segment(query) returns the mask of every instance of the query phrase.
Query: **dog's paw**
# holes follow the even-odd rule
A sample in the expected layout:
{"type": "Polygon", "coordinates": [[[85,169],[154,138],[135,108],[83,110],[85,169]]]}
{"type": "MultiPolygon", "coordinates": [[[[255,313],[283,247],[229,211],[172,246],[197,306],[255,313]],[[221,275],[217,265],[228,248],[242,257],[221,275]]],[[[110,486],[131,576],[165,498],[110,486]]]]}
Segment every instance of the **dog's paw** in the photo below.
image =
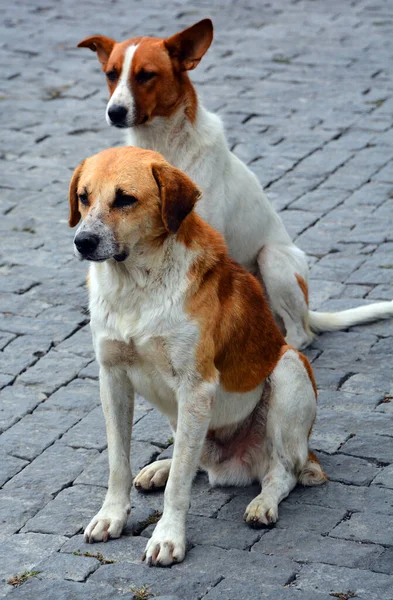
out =
{"type": "Polygon", "coordinates": [[[248,505],[244,514],[244,519],[249,526],[257,528],[270,525],[276,523],[278,516],[278,505],[269,498],[256,497],[248,505]]]}
{"type": "Polygon", "coordinates": [[[134,483],[137,490],[145,492],[151,491],[165,487],[169,476],[171,463],[171,459],[167,459],[163,460],[157,461],[143,468],[136,477],[134,483]]]}
{"type": "Polygon", "coordinates": [[[123,507],[117,504],[115,505],[103,506],[101,509],[90,522],[84,532],[84,541],[88,543],[98,542],[102,541],[105,542],[109,539],[119,538],[126,523],[130,510],[130,505],[123,507]]]}
{"type": "Polygon", "coordinates": [[[152,535],[147,544],[145,552],[142,558],[146,562],[148,566],[167,567],[183,561],[185,557],[186,549],[186,539],[184,531],[179,531],[178,527],[174,524],[168,523],[166,526],[161,520],[157,525],[152,535]]]}

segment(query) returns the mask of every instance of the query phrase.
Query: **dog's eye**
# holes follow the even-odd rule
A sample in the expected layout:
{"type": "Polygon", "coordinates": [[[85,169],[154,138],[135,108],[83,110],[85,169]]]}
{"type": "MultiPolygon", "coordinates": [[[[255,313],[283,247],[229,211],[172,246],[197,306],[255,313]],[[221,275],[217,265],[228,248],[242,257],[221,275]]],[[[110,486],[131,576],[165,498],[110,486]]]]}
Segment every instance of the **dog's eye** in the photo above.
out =
{"type": "Polygon", "coordinates": [[[83,193],[78,195],[79,200],[84,206],[88,206],[89,205],[88,196],[86,193],[83,193]]]}
{"type": "Polygon", "coordinates": [[[117,192],[116,195],[113,205],[116,208],[121,208],[130,206],[136,203],[138,199],[134,196],[122,193],[123,192],[117,192]]]}
{"type": "Polygon", "coordinates": [[[145,83],[152,80],[155,76],[156,78],[156,73],[148,71],[145,71],[143,68],[136,76],[136,81],[139,83],[145,83]]]}
{"type": "Polygon", "coordinates": [[[112,82],[116,81],[118,77],[117,71],[114,69],[112,69],[112,70],[106,73],[107,79],[112,82]]]}

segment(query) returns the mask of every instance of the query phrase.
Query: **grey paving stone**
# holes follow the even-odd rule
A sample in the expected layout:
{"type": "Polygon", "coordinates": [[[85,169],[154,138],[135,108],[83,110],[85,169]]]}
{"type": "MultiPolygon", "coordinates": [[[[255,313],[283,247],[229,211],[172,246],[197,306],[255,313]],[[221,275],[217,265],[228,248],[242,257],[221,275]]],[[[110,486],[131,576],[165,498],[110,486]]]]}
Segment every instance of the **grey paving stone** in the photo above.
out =
{"type": "Polygon", "coordinates": [[[376,435],[370,434],[363,434],[350,439],[342,446],[342,452],[351,455],[363,458],[369,458],[374,459],[383,463],[389,463],[393,462],[392,438],[385,436],[380,436],[376,431],[376,435]]]}
{"type": "Polygon", "coordinates": [[[371,482],[376,483],[382,479],[379,478],[383,475],[384,469],[378,468],[375,464],[359,458],[343,454],[328,455],[319,453],[318,456],[324,470],[328,476],[329,480],[351,485],[364,486],[369,485],[371,482]]]}
{"type": "MultiPolygon", "coordinates": [[[[194,515],[190,515],[187,522],[187,539],[191,545],[200,545],[215,546],[225,549],[236,548],[240,550],[247,550],[261,538],[267,532],[263,530],[252,530],[243,523],[238,521],[231,522],[221,519],[201,517],[194,515]]],[[[150,526],[141,534],[146,537],[150,537],[154,529],[154,526],[150,526]]]]}
{"type": "Polygon", "coordinates": [[[7,481],[15,475],[27,465],[28,461],[20,459],[16,457],[0,452],[0,486],[3,486],[6,481],[7,481]]]}
{"type": "Polygon", "coordinates": [[[166,417],[155,410],[153,410],[144,416],[133,428],[133,439],[137,441],[152,442],[164,448],[168,446],[173,438],[173,433],[166,417]]]}
{"type": "MultiPolygon", "coordinates": [[[[108,455],[107,451],[103,451],[98,457],[94,459],[91,463],[76,479],[76,483],[91,485],[98,485],[103,487],[107,487],[109,474],[108,455]]],[[[146,442],[142,442],[132,441],[131,452],[131,465],[133,475],[137,475],[140,469],[153,461],[157,456],[159,452],[159,448],[146,442]]]]}
{"type": "Polygon", "coordinates": [[[91,362],[88,365],[79,371],[79,377],[93,379],[93,380],[97,380],[99,376],[99,367],[96,361],[95,360],[91,362]]]}
{"type": "Polygon", "coordinates": [[[251,552],[245,552],[236,549],[224,550],[219,548],[207,546],[196,546],[189,551],[183,570],[179,564],[171,567],[177,571],[183,571],[183,576],[187,577],[192,574],[195,570],[200,573],[212,571],[212,565],[214,565],[214,572],[224,577],[225,573],[236,572],[236,577],[240,580],[246,581],[250,579],[257,570],[264,573],[264,580],[266,584],[285,585],[287,582],[299,569],[298,565],[289,559],[278,557],[269,556],[251,552]]]}
{"type": "Polygon", "coordinates": [[[361,561],[358,566],[361,568],[366,568],[372,571],[393,575],[393,548],[391,547],[384,550],[379,556],[375,555],[370,559],[366,559],[366,562],[361,561]]]}
{"type": "Polygon", "coordinates": [[[391,465],[386,467],[379,471],[378,475],[373,479],[372,484],[383,487],[393,489],[393,465],[391,465]]]}
{"type": "Polygon", "coordinates": [[[42,331],[51,336],[54,342],[60,342],[73,332],[78,324],[74,323],[64,323],[54,320],[45,320],[4,314],[6,315],[0,315],[0,330],[4,332],[8,332],[22,335],[31,333],[32,334],[42,331]]]}
{"type": "Polygon", "coordinates": [[[0,332],[0,350],[3,350],[5,346],[7,346],[10,342],[16,338],[16,336],[15,335],[10,333],[0,332]]]}
{"type": "Polygon", "coordinates": [[[160,595],[165,595],[174,594],[183,600],[193,600],[204,595],[208,589],[220,581],[220,576],[211,571],[213,570],[187,573],[187,576],[174,566],[170,570],[154,569],[150,569],[144,565],[139,565],[127,563],[118,563],[111,565],[104,565],[95,573],[91,577],[91,583],[106,583],[122,591],[136,590],[146,588],[151,594],[160,595]]]}
{"type": "Polygon", "coordinates": [[[317,384],[318,390],[334,390],[336,391],[347,374],[344,370],[332,369],[328,369],[317,366],[313,367],[314,374],[317,384]]]}
{"type": "Polygon", "coordinates": [[[358,373],[348,378],[342,386],[341,390],[353,393],[363,393],[367,392],[372,393],[379,392],[381,395],[386,396],[393,395],[393,386],[387,373],[384,377],[380,372],[379,374],[375,373],[358,373]]]}
{"type": "Polygon", "coordinates": [[[24,416],[19,422],[2,434],[0,441],[0,448],[4,451],[18,457],[30,460],[36,457],[47,447],[57,439],[74,424],[78,421],[78,417],[60,410],[56,411],[50,411],[45,410],[24,416]]]}
{"type": "Polygon", "coordinates": [[[23,386],[12,385],[4,389],[0,393],[1,402],[0,403],[0,431],[4,431],[10,427],[22,417],[33,410],[46,397],[35,390],[28,389],[23,386]]]}
{"type": "Polygon", "coordinates": [[[28,520],[23,530],[24,533],[31,532],[57,534],[62,534],[68,536],[74,535],[86,527],[90,520],[98,511],[102,503],[101,488],[78,485],[66,489],[60,492],[52,502],[50,502],[31,519],[28,520]]]}
{"type": "Polygon", "coordinates": [[[207,476],[202,473],[198,473],[193,483],[191,498],[190,514],[201,516],[212,517],[217,516],[219,510],[225,505],[241,491],[239,488],[231,487],[211,487],[208,483],[207,476]]]}
{"type": "Polygon", "coordinates": [[[300,489],[296,501],[308,504],[315,504],[332,508],[346,508],[350,511],[369,511],[375,513],[393,514],[393,494],[392,490],[375,486],[368,487],[364,487],[344,485],[342,483],[328,482],[326,485],[309,488],[300,489]]]}
{"type": "Polygon", "coordinates": [[[78,355],[79,356],[90,359],[93,359],[95,356],[93,348],[92,341],[90,326],[87,325],[65,340],[56,346],[56,351],[63,351],[78,355]]]}
{"type": "Polygon", "coordinates": [[[298,577],[295,583],[296,589],[302,590],[315,590],[319,592],[325,592],[329,594],[344,593],[349,590],[356,594],[356,597],[365,600],[391,600],[392,596],[393,577],[382,574],[372,574],[368,571],[356,569],[350,569],[343,567],[335,567],[328,565],[305,565],[298,577]]]}
{"type": "Polygon", "coordinates": [[[261,540],[252,547],[251,552],[261,552],[265,554],[285,557],[301,563],[322,563],[353,568],[361,565],[363,569],[375,559],[375,563],[378,557],[383,553],[384,547],[373,544],[365,544],[357,542],[350,543],[346,540],[334,539],[328,536],[316,535],[307,531],[295,529],[280,529],[276,528],[266,533],[261,540]]]}
{"type": "Polygon", "coordinates": [[[55,552],[67,541],[66,537],[59,535],[47,535],[36,533],[31,533],[23,534],[19,533],[11,536],[6,540],[3,540],[0,547],[1,580],[6,582],[11,577],[26,571],[32,571],[37,561],[46,560],[48,556],[55,552]]]}
{"type": "Polygon", "coordinates": [[[362,436],[368,434],[370,430],[375,430],[382,436],[391,434],[391,424],[388,416],[382,415],[375,411],[364,412],[360,420],[358,411],[333,410],[321,408],[318,413],[315,426],[311,438],[311,446],[319,450],[331,453],[341,449],[348,440],[357,438],[362,439],[362,436]],[[332,424],[336,423],[338,415],[340,415],[339,423],[335,426],[332,424]]]}
{"type": "MultiPolygon", "coordinates": [[[[111,586],[105,585],[94,585],[90,583],[84,584],[72,581],[57,581],[55,589],[56,591],[56,600],[118,600],[122,598],[130,598],[115,590],[111,586]]],[[[33,598],[43,600],[53,600],[54,585],[53,582],[35,577],[22,586],[14,589],[9,593],[7,597],[23,600],[32,600],[33,598]]]]}
{"type": "Polygon", "coordinates": [[[204,596],[207,600],[270,600],[274,597],[274,600],[331,600],[331,595],[312,592],[300,592],[292,588],[286,587],[279,587],[266,585],[263,581],[259,580],[256,582],[252,581],[246,582],[237,580],[236,577],[228,576],[204,596]]]}
{"type": "MultiPolygon", "coordinates": [[[[303,529],[317,533],[328,533],[345,516],[346,510],[338,507],[334,509],[321,506],[314,506],[310,503],[305,511],[304,504],[299,504],[294,501],[294,497],[292,492],[292,501],[290,496],[288,500],[281,503],[279,507],[279,519],[276,525],[277,528],[303,529]]],[[[239,495],[226,504],[218,513],[217,518],[233,521],[242,521],[244,512],[247,505],[256,494],[249,496],[248,502],[241,490],[239,495]]],[[[311,488],[304,490],[301,489],[297,492],[304,500],[307,505],[307,493],[311,488]]],[[[325,486],[320,486],[327,488],[329,484],[325,484],[325,486]]]]}
{"type": "Polygon", "coordinates": [[[186,599],[193,599],[219,581],[225,572],[235,569],[241,580],[246,581],[257,570],[263,570],[266,583],[282,585],[299,569],[296,564],[289,560],[233,550],[225,551],[221,549],[207,546],[197,546],[189,551],[184,562],[173,566],[170,571],[166,570],[148,569],[144,566],[118,563],[101,567],[91,578],[92,582],[100,581],[110,583],[119,589],[126,590],[132,583],[136,587],[142,584],[151,586],[151,591],[157,593],[174,593],[186,599]]]}
{"type": "Polygon", "coordinates": [[[0,373],[0,389],[1,389],[13,383],[15,379],[15,376],[13,375],[7,375],[4,373],[0,373]]]}
{"type": "Polygon", "coordinates": [[[381,514],[374,514],[370,511],[365,513],[355,513],[351,515],[350,519],[340,523],[330,532],[330,536],[346,539],[389,546],[393,546],[393,533],[392,520],[385,515],[381,514]]]}
{"type": "Polygon", "coordinates": [[[82,582],[86,580],[93,572],[99,568],[100,562],[95,558],[83,556],[77,556],[73,554],[62,554],[55,552],[34,566],[34,570],[39,571],[40,578],[56,580],[68,580],[82,582]]]}
{"type": "Polygon", "coordinates": [[[17,375],[29,367],[37,361],[39,357],[45,355],[48,351],[52,343],[51,336],[41,335],[28,335],[19,337],[10,343],[0,355],[0,371],[6,373],[17,375]]]}
{"type": "Polygon", "coordinates": [[[39,490],[3,490],[0,490],[0,539],[4,540],[9,536],[20,530],[27,521],[49,502],[50,496],[46,493],[39,490]]]}
{"type": "Polygon", "coordinates": [[[120,538],[106,542],[98,542],[93,545],[83,542],[83,535],[77,535],[66,541],[61,548],[61,553],[73,554],[75,552],[82,554],[86,552],[93,554],[101,553],[105,560],[115,561],[121,563],[130,563],[141,564],[142,560],[142,556],[146,546],[147,541],[145,537],[128,535],[123,534],[120,538]]]}
{"type": "Polygon", "coordinates": [[[18,377],[18,382],[35,388],[47,394],[51,394],[59,388],[68,383],[77,376],[80,370],[88,363],[88,359],[68,353],[63,352],[59,352],[53,349],[50,352],[24,373],[18,377]],[[47,373],[51,374],[50,380],[48,380],[47,373]]]}
{"type": "Polygon", "coordinates": [[[81,379],[77,378],[72,380],[68,385],[60,388],[41,404],[41,410],[60,410],[69,412],[73,415],[78,416],[81,418],[85,416],[101,403],[100,401],[98,385],[87,379],[81,379]]]}
{"type": "Polygon", "coordinates": [[[367,412],[369,413],[377,407],[381,400],[381,394],[376,392],[368,394],[350,393],[346,393],[340,390],[338,391],[333,391],[321,390],[318,395],[318,407],[324,411],[325,409],[345,413],[355,413],[355,419],[356,417],[356,413],[363,414],[367,412]]]}
{"type": "Polygon", "coordinates": [[[36,488],[51,494],[55,494],[62,489],[70,485],[87,465],[91,462],[98,453],[94,450],[89,450],[82,448],[76,449],[56,443],[48,448],[40,455],[36,458],[20,473],[16,475],[6,484],[5,489],[10,490],[17,488],[27,489],[32,488],[36,488]]]}
{"type": "Polygon", "coordinates": [[[101,451],[106,448],[106,433],[104,417],[101,406],[97,406],[85,417],[81,420],[62,437],[62,442],[75,448],[81,447],[86,448],[92,448],[101,451]]]}

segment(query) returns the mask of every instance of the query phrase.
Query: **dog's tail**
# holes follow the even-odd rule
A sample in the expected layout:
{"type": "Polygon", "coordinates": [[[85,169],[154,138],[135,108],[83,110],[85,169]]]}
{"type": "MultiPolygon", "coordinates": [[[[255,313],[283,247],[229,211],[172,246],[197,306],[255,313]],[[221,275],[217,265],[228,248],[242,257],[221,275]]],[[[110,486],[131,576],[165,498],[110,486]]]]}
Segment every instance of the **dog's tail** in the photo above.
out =
{"type": "Polygon", "coordinates": [[[320,485],[326,482],[328,478],[324,472],[317,458],[310,450],[308,456],[306,463],[300,472],[298,479],[299,483],[305,486],[309,486],[320,485]]]}
{"type": "Polygon", "coordinates": [[[308,323],[312,331],[318,332],[342,330],[352,326],[367,323],[378,320],[393,317],[393,301],[386,301],[363,306],[338,312],[329,313],[325,312],[309,311],[308,316],[308,323]]]}

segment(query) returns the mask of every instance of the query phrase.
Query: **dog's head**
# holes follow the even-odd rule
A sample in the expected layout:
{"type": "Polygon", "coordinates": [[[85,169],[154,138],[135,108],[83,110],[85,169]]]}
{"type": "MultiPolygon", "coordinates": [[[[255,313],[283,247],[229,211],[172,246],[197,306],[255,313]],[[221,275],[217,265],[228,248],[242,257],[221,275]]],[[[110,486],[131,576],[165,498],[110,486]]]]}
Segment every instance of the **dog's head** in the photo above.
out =
{"type": "Polygon", "coordinates": [[[71,180],[69,191],[70,213],[69,224],[72,228],[81,222],[74,238],[75,253],[78,258],[97,262],[101,262],[112,258],[120,262],[125,260],[139,242],[155,244],[162,242],[168,235],[177,233],[183,221],[192,210],[200,195],[198,188],[183,172],[168,164],[160,154],[134,147],[108,149],[83,161],[76,169],[71,180]]]}
{"type": "Polygon", "coordinates": [[[98,58],[106,75],[110,96],[106,111],[106,117],[108,124],[123,128],[137,126],[148,122],[157,116],[170,117],[183,102],[191,102],[189,90],[191,85],[186,71],[194,69],[208,49],[213,39],[213,26],[210,19],[205,19],[179,33],[165,39],[146,37],[137,37],[119,43],[112,39],[100,35],[87,38],[78,43],[78,47],[86,47],[97,53],[98,58]]]}

